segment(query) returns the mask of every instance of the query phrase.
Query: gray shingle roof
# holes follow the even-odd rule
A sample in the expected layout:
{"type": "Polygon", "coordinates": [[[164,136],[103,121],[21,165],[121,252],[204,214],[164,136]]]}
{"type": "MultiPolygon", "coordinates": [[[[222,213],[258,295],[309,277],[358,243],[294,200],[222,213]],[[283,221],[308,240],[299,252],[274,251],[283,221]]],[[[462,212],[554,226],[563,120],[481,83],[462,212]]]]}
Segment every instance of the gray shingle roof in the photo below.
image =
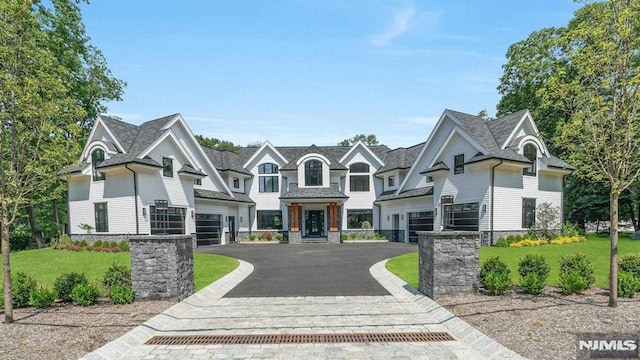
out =
{"type": "Polygon", "coordinates": [[[161,130],[168,122],[175,118],[178,114],[174,114],[146,122],[139,126],[139,131],[133,143],[127,152],[134,155],[139,155],[157,140],[158,140],[165,130],[161,130]]]}
{"type": "Polygon", "coordinates": [[[487,124],[487,121],[480,117],[451,110],[446,110],[451,113],[462,123],[461,128],[481,146],[491,153],[496,153],[500,148],[487,124]]]}
{"type": "Polygon", "coordinates": [[[194,169],[193,167],[187,164],[184,164],[178,171],[179,175],[181,173],[193,174],[195,175],[206,176],[206,174],[199,170],[194,169]]]}
{"type": "Polygon", "coordinates": [[[407,169],[411,167],[415,161],[423,147],[425,143],[417,144],[408,148],[401,147],[388,151],[382,159],[385,165],[376,171],[376,174],[378,174],[392,170],[399,169],[407,169]]]}
{"type": "Polygon", "coordinates": [[[439,171],[447,171],[451,169],[445,164],[441,161],[442,162],[439,162],[433,166],[421,172],[420,174],[424,174],[431,173],[439,171]]]}
{"type": "Polygon", "coordinates": [[[513,150],[509,148],[500,150],[496,153],[492,154],[479,154],[466,161],[465,164],[468,164],[482,161],[492,159],[498,159],[519,162],[530,164],[531,163],[527,158],[522,155],[518,154],[513,150]]]}
{"type": "Polygon", "coordinates": [[[116,138],[120,144],[125,148],[120,151],[127,152],[134,142],[139,130],[138,126],[121,121],[104,115],[100,115],[100,117],[104,122],[107,127],[112,133],[116,138]]]}
{"type": "Polygon", "coordinates": [[[338,190],[338,184],[333,184],[328,188],[299,188],[297,184],[291,184],[288,192],[284,195],[279,198],[284,200],[293,199],[320,199],[343,198],[348,198],[347,196],[338,190]]]}
{"type": "Polygon", "coordinates": [[[501,146],[505,142],[527,110],[525,109],[506,115],[494,120],[487,122],[487,124],[493,135],[498,145],[501,146]]]}
{"type": "Polygon", "coordinates": [[[540,160],[544,163],[549,167],[564,169],[571,170],[575,170],[577,169],[573,166],[554,156],[549,156],[551,157],[544,157],[540,160]]]}
{"type": "MultiPolygon", "coordinates": [[[[281,170],[297,170],[297,161],[303,156],[307,154],[314,153],[320,154],[326,157],[330,162],[330,170],[347,170],[347,168],[339,162],[340,152],[335,150],[337,147],[326,147],[320,148],[314,144],[300,151],[296,151],[296,156],[288,159],[289,163],[282,167],[281,170]]],[[[350,149],[346,147],[345,153],[350,149]]]]}
{"type": "Polygon", "coordinates": [[[239,173],[245,174],[250,176],[253,174],[243,167],[243,163],[239,154],[235,152],[227,150],[218,150],[214,149],[204,146],[202,146],[203,149],[208,158],[209,158],[218,171],[233,171],[239,173]]]}
{"type": "Polygon", "coordinates": [[[238,202],[249,203],[256,204],[250,197],[245,194],[241,193],[233,192],[233,196],[226,193],[215,191],[200,189],[194,189],[194,195],[196,198],[200,198],[216,200],[220,200],[238,202]]]}
{"type": "Polygon", "coordinates": [[[134,155],[128,154],[116,154],[107,159],[101,162],[96,168],[100,169],[129,163],[135,163],[155,167],[161,168],[162,166],[158,163],[152,159],[147,157],[141,159],[134,155]]]}
{"type": "Polygon", "coordinates": [[[409,198],[423,196],[429,196],[433,195],[433,186],[428,186],[430,187],[425,187],[414,189],[409,190],[401,192],[395,196],[395,191],[391,191],[383,192],[376,200],[376,202],[379,202],[393,200],[409,198]]]}

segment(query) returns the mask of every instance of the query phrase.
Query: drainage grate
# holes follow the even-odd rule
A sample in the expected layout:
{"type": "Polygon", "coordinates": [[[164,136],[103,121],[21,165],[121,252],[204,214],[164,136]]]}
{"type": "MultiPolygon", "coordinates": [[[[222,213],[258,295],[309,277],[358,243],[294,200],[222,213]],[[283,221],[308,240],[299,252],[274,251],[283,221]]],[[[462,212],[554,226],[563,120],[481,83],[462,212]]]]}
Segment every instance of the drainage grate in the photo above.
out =
{"type": "Polygon", "coordinates": [[[250,335],[190,335],[168,336],[155,336],[145,343],[147,345],[209,345],[232,344],[294,344],[317,343],[353,343],[376,342],[430,342],[451,341],[455,340],[449,333],[443,332],[431,332],[421,333],[390,333],[334,334],[272,334],[250,335]]]}

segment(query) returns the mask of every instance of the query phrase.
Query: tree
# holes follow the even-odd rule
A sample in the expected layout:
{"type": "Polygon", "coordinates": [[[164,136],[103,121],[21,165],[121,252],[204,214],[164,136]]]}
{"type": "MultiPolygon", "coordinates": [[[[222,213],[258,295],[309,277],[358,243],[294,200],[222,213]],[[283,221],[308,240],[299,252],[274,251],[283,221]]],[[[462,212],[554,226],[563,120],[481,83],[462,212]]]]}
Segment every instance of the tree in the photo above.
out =
{"type": "Polygon", "coordinates": [[[200,145],[208,147],[214,149],[221,150],[238,151],[239,147],[233,144],[233,142],[228,141],[224,140],[220,140],[216,138],[208,138],[201,135],[195,135],[196,140],[198,141],[200,145]]]}
{"type": "Polygon", "coordinates": [[[379,143],[375,134],[369,134],[367,135],[363,134],[359,134],[357,135],[356,135],[351,138],[343,140],[337,144],[339,145],[337,146],[344,146],[346,147],[355,145],[358,141],[361,141],[368,146],[380,144],[379,143]]]}
{"type": "Polygon", "coordinates": [[[82,133],[82,128],[76,121],[85,117],[87,112],[74,100],[69,81],[69,70],[60,65],[48,44],[48,38],[38,1],[6,0],[0,3],[0,213],[1,243],[3,266],[5,322],[10,324],[13,320],[10,268],[9,226],[18,219],[20,208],[29,204],[36,195],[45,196],[41,191],[57,181],[57,171],[70,163],[80,149],[77,139],[82,133]]]}
{"type": "Polygon", "coordinates": [[[569,152],[571,162],[579,167],[578,174],[585,178],[606,184],[609,188],[610,202],[610,252],[609,306],[617,307],[618,208],[620,195],[640,177],[640,164],[637,160],[640,156],[640,72],[638,52],[640,48],[640,0],[612,0],[588,4],[576,12],[566,32],[559,39],[559,44],[566,50],[571,76],[566,76],[567,72],[552,75],[549,79],[551,97],[572,104],[571,119],[562,129],[562,145],[569,152]]]}
{"type": "Polygon", "coordinates": [[[545,239],[550,240],[553,233],[562,228],[559,221],[560,213],[559,208],[555,207],[551,204],[547,202],[543,202],[537,206],[535,214],[536,219],[535,226],[535,230],[539,231],[540,235],[545,239]]]}

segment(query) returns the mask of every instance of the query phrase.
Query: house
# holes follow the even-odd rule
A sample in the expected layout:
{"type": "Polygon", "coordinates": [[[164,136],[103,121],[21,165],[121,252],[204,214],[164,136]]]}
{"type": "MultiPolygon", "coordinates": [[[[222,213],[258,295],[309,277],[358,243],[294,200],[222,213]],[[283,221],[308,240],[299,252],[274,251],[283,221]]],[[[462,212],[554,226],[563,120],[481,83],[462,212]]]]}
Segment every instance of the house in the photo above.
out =
{"type": "Polygon", "coordinates": [[[341,234],[357,231],[369,225],[392,241],[417,242],[416,230],[463,230],[480,231],[486,244],[505,234],[526,232],[534,223],[536,205],[545,201],[561,208],[563,195],[563,178],[574,168],[549,153],[529,112],[525,110],[488,122],[478,117],[446,109],[426,142],[406,148],[391,149],[383,145],[368,146],[360,141],[351,147],[333,146],[275,146],[268,141],[258,148],[248,147],[235,152],[217,150],[201,146],[180,114],[176,114],[146,122],[138,126],[105,116],[98,117],[84,148],[78,165],[68,170],[69,228],[72,238],[118,239],[135,234],[192,234],[198,245],[244,241],[251,235],[269,231],[287,233],[290,244],[310,240],[340,243],[341,234]],[[87,226],[94,229],[92,234],[87,234],[87,226]]]}

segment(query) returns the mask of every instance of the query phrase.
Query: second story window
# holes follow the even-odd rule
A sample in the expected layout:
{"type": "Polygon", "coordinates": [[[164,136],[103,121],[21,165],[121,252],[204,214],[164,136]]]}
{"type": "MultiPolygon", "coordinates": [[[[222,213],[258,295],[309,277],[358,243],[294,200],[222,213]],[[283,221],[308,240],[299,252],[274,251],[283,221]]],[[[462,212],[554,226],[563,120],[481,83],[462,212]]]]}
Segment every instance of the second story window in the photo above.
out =
{"type": "Polygon", "coordinates": [[[369,169],[369,165],[364,163],[356,163],[349,166],[350,173],[355,174],[364,174],[362,175],[350,175],[350,191],[355,192],[367,192],[370,190],[369,169]]]}
{"type": "Polygon", "coordinates": [[[460,174],[464,173],[464,154],[459,154],[454,157],[454,174],[460,174]]]}
{"type": "Polygon", "coordinates": [[[198,178],[196,179],[194,179],[194,185],[202,185],[202,179],[198,178]]]}
{"type": "Polygon", "coordinates": [[[273,192],[277,193],[279,191],[278,180],[278,165],[271,163],[266,163],[258,166],[259,178],[259,192],[273,192]],[[263,174],[268,175],[263,177],[263,174]]]}
{"type": "Polygon", "coordinates": [[[523,175],[532,176],[536,176],[536,166],[537,154],[537,150],[535,146],[531,144],[526,144],[523,150],[523,154],[528,160],[532,162],[532,165],[528,167],[523,169],[523,175]]]}
{"type": "Polygon", "coordinates": [[[233,187],[237,189],[240,188],[239,178],[235,177],[233,179],[233,187]]]}
{"type": "Polygon", "coordinates": [[[92,152],[91,157],[92,164],[93,180],[96,181],[105,180],[105,173],[101,172],[96,169],[99,164],[103,161],[104,161],[104,151],[101,149],[97,149],[92,152]]]}
{"type": "Polygon", "coordinates": [[[391,187],[395,186],[395,177],[393,176],[389,176],[388,179],[388,187],[391,187]]]}
{"type": "Polygon", "coordinates": [[[163,176],[168,177],[173,177],[173,161],[171,158],[163,157],[163,176]]]}
{"type": "Polygon", "coordinates": [[[310,160],[305,163],[305,186],[322,186],[322,163],[318,160],[310,160]]]}

